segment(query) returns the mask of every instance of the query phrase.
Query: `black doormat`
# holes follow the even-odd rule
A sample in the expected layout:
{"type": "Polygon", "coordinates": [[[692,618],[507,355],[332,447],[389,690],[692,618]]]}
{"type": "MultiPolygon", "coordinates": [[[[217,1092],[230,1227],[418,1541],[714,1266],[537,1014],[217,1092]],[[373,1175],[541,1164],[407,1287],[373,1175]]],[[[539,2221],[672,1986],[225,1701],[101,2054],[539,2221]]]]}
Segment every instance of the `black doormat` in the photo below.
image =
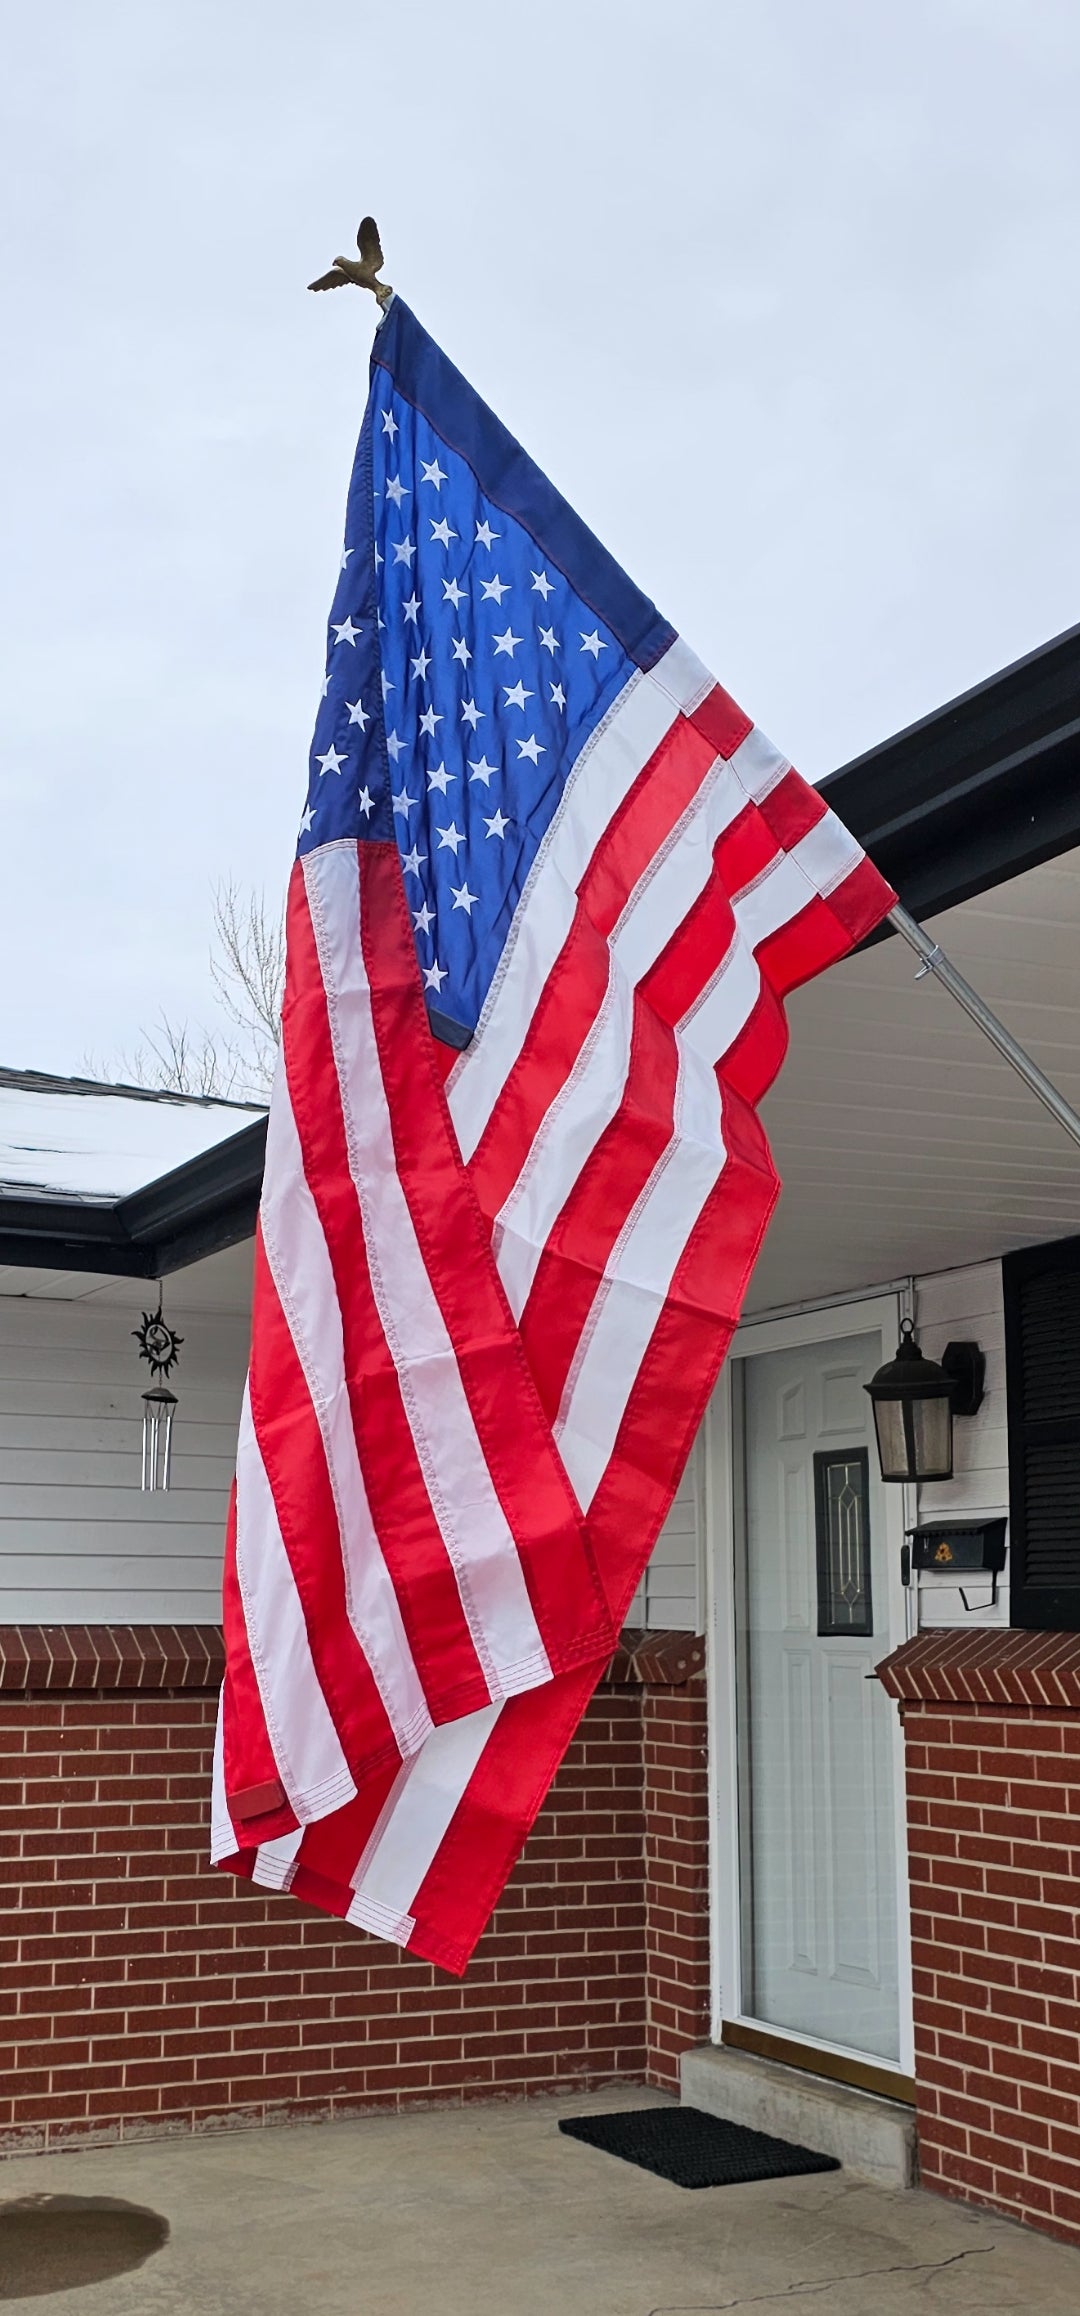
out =
{"type": "Polygon", "coordinates": [[[652,2108],[563,2119],[558,2126],[562,2132],[638,2166],[684,2188],[693,2189],[838,2170],[838,2160],[690,2107],[652,2108]]]}

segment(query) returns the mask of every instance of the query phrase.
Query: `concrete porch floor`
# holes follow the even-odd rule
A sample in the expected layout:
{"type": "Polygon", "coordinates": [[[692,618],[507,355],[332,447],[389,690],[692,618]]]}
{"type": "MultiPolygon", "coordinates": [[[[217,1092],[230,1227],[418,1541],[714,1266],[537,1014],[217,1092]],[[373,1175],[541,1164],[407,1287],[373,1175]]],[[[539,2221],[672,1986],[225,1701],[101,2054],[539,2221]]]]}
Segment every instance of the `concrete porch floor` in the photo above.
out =
{"type": "Polygon", "coordinates": [[[167,2218],[170,2238],[142,2267],[94,2284],[33,2298],[0,2293],[5,2309],[54,2310],[61,2316],[303,2316],[679,2316],[788,2302],[833,2316],[891,2316],[926,2308],[948,2316],[989,2316],[999,2311],[1075,2316],[1080,2305],[1080,2254],[928,2195],[880,2190],[840,2174],[688,2193],[559,2134],[559,2115],[662,2102],[622,2086],[618,2093],[159,2141],[16,2159],[0,2165],[0,2202],[35,2194],[123,2198],[167,2218]]]}

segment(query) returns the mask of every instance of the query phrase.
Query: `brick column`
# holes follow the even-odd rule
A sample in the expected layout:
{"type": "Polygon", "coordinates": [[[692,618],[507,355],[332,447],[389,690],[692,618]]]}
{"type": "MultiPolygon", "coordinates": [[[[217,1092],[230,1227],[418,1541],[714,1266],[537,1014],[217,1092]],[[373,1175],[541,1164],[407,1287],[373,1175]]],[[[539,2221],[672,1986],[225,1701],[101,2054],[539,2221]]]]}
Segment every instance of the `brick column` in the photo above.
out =
{"type": "Polygon", "coordinates": [[[925,1632],[886,1658],[878,1675],[902,1708],[905,1741],[911,1886],[917,2108],[922,2184],[1004,2213],[1080,2245],[1080,1636],[999,1630],[980,1633],[925,1632]]]}
{"type": "Polygon", "coordinates": [[[678,2091],[679,2061],[682,2052],[708,2039],[710,2023],[708,1744],[704,1640],[678,1632],[624,1637],[628,1676],[642,1686],[642,1728],[647,2080],[655,2086],[678,2091]]]}

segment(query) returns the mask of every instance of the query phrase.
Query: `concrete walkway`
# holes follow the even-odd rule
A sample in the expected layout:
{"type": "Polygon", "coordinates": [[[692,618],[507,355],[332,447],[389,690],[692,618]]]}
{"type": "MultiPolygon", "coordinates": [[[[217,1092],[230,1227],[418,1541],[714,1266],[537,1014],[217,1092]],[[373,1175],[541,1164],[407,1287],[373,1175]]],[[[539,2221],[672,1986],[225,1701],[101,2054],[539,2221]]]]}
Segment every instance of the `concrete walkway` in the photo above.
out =
{"type": "Polygon", "coordinates": [[[45,2195],[124,2199],[168,2220],[169,2239],[137,2268],[78,2288],[16,2298],[0,2284],[4,2307],[76,2316],[680,2316],[753,2306],[805,2305],[818,2316],[893,2316],[919,2310],[939,2316],[1076,2316],[1080,2306],[1080,2254],[923,2194],[884,2193],[840,2173],[754,2186],[686,2192],[558,2134],[558,2115],[653,2102],[624,2088],[620,2094],[153,2142],[15,2160],[0,2166],[0,2228],[9,2199],[45,2195]]]}

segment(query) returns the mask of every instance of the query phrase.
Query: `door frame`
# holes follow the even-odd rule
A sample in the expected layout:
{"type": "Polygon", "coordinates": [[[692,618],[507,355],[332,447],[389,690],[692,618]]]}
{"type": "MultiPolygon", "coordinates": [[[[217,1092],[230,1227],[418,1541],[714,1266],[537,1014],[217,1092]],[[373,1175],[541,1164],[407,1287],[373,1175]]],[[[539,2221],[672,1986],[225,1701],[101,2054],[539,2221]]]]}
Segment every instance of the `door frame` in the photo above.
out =
{"type": "MultiPolygon", "coordinates": [[[[896,1717],[893,1752],[896,1841],[900,2056],[895,2064],[805,2035],[790,2036],[744,2014],[741,1978],[739,1798],[738,1787],[735,1606],[735,1524],[731,1360],[766,1352],[823,1343],[880,1328],[887,1359],[890,1334],[897,1337],[907,1295],[895,1289],[778,1318],[749,1321],[736,1331],[704,1426],[705,1601],[709,1656],[710,1899],[712,2040],[719,2043],[724,2029],[733,2028],[732,2042],[769,2044],[769,2055],[782,2058],[784,2042],[823,2054],[822,2073],[897,2078],[897,2095],[903,2097],[913,2075],[914,2051],[911,1977],[911,1932],[902,1732],[896,1717]]],[[[916,1518],[912,1490],[894,1485],[885,1489],[890,1647],[905,1635],[906,1597],[900,1581],[900,1556],[905,1530],[916,1518]]]]}

